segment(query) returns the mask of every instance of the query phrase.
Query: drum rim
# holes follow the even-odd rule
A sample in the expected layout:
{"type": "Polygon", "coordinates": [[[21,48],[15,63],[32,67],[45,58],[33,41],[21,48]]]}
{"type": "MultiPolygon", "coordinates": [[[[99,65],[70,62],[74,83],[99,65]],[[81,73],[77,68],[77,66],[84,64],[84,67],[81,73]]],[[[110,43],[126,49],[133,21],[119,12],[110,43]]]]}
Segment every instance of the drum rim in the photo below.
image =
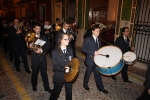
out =
{"type": "Polygon", "coordinates": [[[133,61],[132,62],[134,63],[130,64],[125,63],[128,62],[123,59],[125,64],[130,65],[134,65],[136,63],[137,59],[137,58],[133,61]]]}
{"type": "Polygon", "coordinates": [[[104,74],[99,71],[97,67],[97,69],[102,75],[107,76],[112,76],[117,74],[120,73],[123,67],[124,67],[124,63],[125,63],[123,59],[122,58],[123,63],[122,67],[119,71],[113,74],[104,74]]]}
{"type": "MultiPolygon", "coordinates": [[[[131,52],[135,54],[136,58],[134,61],[137,59],[136,53],[135,53],[131,51],[128,51],[125,53],[130,52],[131,52]]],[[[125,54],[124,52],[122,60],[123,59],[125,62],[124,58],[124,54],[125,54]]],[[[127,61],[126,60],[126,62],[127,62],[127,61]]]]}
{"type": "MultiPolygon", "coordinates": [[[[109,48],[111,46],[112,47],[116,47],[117,48],[121,51],[122,55],[122,56],[117,64],[116,64],[112,66],[108,66],[108,67],[112,67],[111,68],[119,64],[120,61],[122,60],[123,54],[120,48],[119,47],[110,45],[109,48]]],[[[98,67],[102,68],[106,68],[107,67],[97,65],[95,62],[94,57],[95,59],[95,55],[93,58],[94,62],[98,67]]],[[[105,46],[103,47],[101,47],[101,48],[96,51],[98,51],[103,48],[106,47],[107,47],[109,46],[105,46]]]]}

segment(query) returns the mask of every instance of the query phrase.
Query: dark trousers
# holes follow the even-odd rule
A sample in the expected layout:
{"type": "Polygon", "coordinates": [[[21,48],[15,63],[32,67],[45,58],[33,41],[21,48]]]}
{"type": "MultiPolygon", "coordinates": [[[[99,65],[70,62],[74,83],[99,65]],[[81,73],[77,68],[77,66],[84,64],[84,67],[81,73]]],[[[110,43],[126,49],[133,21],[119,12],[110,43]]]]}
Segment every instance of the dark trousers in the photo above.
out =
{"type": "Polygon", "coordinates": [[[94,66],[87,66],[87,67],[84,77],[84,81],[83,85],[86,86],[88,86],[89,79],[92,72],[93,71],[94,72],[94,76],[97,88],[100,89],[104,89],[104,88],[101,76],[100,72],[97,70],[96,65],[94,66]]]}
{"type": "Polygon", "coordinates": [[[50,89],[48,80],[47,71],[47,65],[42,63],[39,61],[36,62],[39,64],[33,65],[31,66],[32,70],[31,80],[32,86],[32,87],[36,87],[37,85],[37,80],[39,71],[40,71],[43,83],[44,87],[45,90],[49,90],[50,89]]]}
{"type": "Polygon", "coordinates": [[[16,69],[19,69],[20,64],[20,60],[19,59],[21,55],[22,60],[25,70],[29,70],[28,62],[27,61],[26,48],[25,47],[21,45],[22,46],[17,47],[19,48],[15,48],[13,49],[14,57],[14,61],[16,69]]]}
{"type": "Polygon", "coordinates": [[[13,50],[11,41],[9,40],[8,48],[9,54],[9,58],[11,62],[13,59],[13,50]]]}
{"type": "Polygon", "coordinates": [[[127,73],[128,69],[128,65],[124,63],[124,67],[122,68],[121,73],[123,81],[128,81],[128,74],[127,73]]]}
{"type": "Polygon", "coordinates": [[[70,47],[71,47],[73,51],[74,57],[78,57],[76,56],[75,47],[75,41],[73,39],[71,43],[70,42],[70,47]]]}
{"type": "Polygon", "coordinates": [[[54,82],[54,89],[53,89],[50,97],[49,100],[57,100],[58,99],[64,83],[65,85],[66,99],[67,100],[72,100],[72,83],[62,82],[54,82]]]}
{"type": "Polygon", "coordinates": [[[144,90],[144,91],[141,96],[136,99],[137,100],[150,100],[150,95],[148,94],[148,90],[146,86],[144,90]]]}
{"type": "Polygon", "coordinates": [[[8,51],[8,37],[4,37],[3,42],[3,47],[4,49],[6,55],[8,51]]]}

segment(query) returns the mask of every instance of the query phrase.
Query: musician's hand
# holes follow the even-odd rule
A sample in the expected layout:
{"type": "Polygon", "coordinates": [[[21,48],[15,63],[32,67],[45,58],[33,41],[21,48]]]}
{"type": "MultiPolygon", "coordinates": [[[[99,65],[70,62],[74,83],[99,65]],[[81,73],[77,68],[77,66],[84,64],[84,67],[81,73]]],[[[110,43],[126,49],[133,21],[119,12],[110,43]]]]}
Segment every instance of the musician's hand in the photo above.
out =
{"type": "Polygon", "coordinates": [[[30,43],[29,46],[29,48],[32,48],[33,47],[33,43],[30,43]]]}
{"type": "Polygon", "coordinates": [[[70,37],[69,38],[74,40],[74,38],[72,34],[68,36],[70,37]]]}
{"type": "Polygon", "coordinates": [[[96,50],[94,53],[95,56],[98,56],[99,54],[96,50]]]}
{"type": "Polygon", "coordinates": [[[70,69],[67,65],[65,68],[65,73],[69,73],[69,69],[70,69]]]}
{"type": "Polygon", "coordinates": [[[48,29],[46,32],[45,30],[45,34],[49,34],[49,33],[48,29]]]}
{"type": "Polygon", "coordinates": [[[41,48],[38,48],[35,52],[39,54],[42,52],[41,48]]]}
{"type": "Polygon", "coordinates": [[[21,30],[17,30],[16,34],[19,34],[23,32],[21,30]]]}
{"type": "Polygon", "coordinates": [[[150,89],[148,89],[148,93],[150,96],[150,89]]]}
{"type": "Polygon", "coordinates": [[[135,47],[131,47],[131,50],[134,51],[135,47]]]}

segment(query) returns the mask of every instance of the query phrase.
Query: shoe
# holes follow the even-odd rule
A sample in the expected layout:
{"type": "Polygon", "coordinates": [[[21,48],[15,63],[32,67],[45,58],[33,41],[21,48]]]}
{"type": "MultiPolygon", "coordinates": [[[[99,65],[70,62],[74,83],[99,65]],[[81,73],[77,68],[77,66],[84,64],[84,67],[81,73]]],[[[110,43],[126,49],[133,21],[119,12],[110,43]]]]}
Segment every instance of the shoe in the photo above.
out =
{"type": "Polygon", "coordinates": [[[90,90],[88,86],[83,86],[85,90],[89,90],[88,91],[90,90]]]}
{"type": "Polygon", "coordinates": [[[31,71],[30,70],[26,70],[27,73],[31,73],[31,71]]]}
{"type": "Polygon", "coordinates": [[[20,69],[18,68],[15,69],[17,70],[15,71],[20,72],[20,69]]]}
{"type": "Polygon", "coordinates": [[[115,76],[111,76],[111,77],[114,81],[118,81],[117,80],[115,76]]]}
{"type": "Polygon", "coordinates": [[[99,89],[99,91],[104,93],[107,94],[108,94],[108,91],[104,89],[99,89]]]}
{"type": "Polygon", "coordinates": [[[0,99],[5,98],[3,97],[7,97],[4,95],[0,95],[0,99]]]}
{"type": "Polygon", "coordinates": [[[129,83],[130,84],[133,82],[131,81],[127,80],[129,81],[123,81],[129,83]]]}
{"type": "Polygon", "coordinates": [[[37,91],[37,88],[35,87],[31,88],[34,90],[32,91],[37,91]]]}
{"type": "Polygon", "coordinates": [[[46,91],[50,93],[51,93],[52,90],[50,89],[48,90],[44,90],[46,91]]]}

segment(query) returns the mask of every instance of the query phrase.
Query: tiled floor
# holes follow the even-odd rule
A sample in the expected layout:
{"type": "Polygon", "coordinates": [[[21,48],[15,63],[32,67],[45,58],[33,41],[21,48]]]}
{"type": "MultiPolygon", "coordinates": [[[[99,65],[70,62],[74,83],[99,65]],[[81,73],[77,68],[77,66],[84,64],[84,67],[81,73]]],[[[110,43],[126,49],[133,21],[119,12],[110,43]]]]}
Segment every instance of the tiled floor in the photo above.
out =
{"type": "MultiPolygon", "coordinates": [[[[109,92],[109,94],[102,94],[104,93],[98,91],[96,87],[94,78],[93,74],[91,75],[89,83],[90,91],[88,91],[84,90],[83,85],[83,79],[86,68],[83,63],[84,61],[84,59],[78,55],[78,58],[80,62],[80,71],[79,75],[77,79],[73,85],[73,100],[134,100],[139,96],[140,96],[144,88],[142,85],[139,85],[135,83],[130,84],[122,82],[122,80],[120,75],[121,74],[117,75],[117,82],[113,81],[110,77],[107,77],[103,76],[103,83],[105,87],[109,92]]],[[[32,91],[31,82],[31,74],[26,73],[23,67],[22,62],[20,67],[21,71],[17,73],[12,62],[9,62],[8,57],[8,55],[5,55],[3,50],[0,46],[0,54],[7,63],[9,66],[10,70],[4,71],[5,68],[3,67],[5,66],[0,60],[1,65],[0,66],[0,95],[2,94],[7,95],[2,99],[0,99],[1,100],[48,100],[50,95],[49,93],[44,91],[43,86],[43,85],[40,74],[39,72],[38,82],[38,86],[37,87],[38,91],[34,92],[32,91]],[[15,82],[20,84],[16,88],[16,84],[12,82],[12,78],[15,78],[13,79],[17,81],[15,82]],[[14,77],[13,77],[8,74],[11,70],[14,77]],[[28,96],[30,96],[28,98],[24,98],[28,96]],[[22,88],[20,91],[19,88],[22,88]]],[[[49,55],[47,55],[48,72],[47,70],[50,86],[52,89],[53,87],[52,79],[53,73],[51,63],[51,58],[50,60],[49,55]]],[[[129,70],[132,73],[134,73],[143,77],[144,77],[145,73],[145,71],[137,68],[135,67],[130,67],[129,70]]],[[[65,92],[64,87],[61,92],[60,96],[58,100],[65,100],[65,92]]],[[[30,57],[28,54],[28,62],[30,66],[30,57]]]]}

